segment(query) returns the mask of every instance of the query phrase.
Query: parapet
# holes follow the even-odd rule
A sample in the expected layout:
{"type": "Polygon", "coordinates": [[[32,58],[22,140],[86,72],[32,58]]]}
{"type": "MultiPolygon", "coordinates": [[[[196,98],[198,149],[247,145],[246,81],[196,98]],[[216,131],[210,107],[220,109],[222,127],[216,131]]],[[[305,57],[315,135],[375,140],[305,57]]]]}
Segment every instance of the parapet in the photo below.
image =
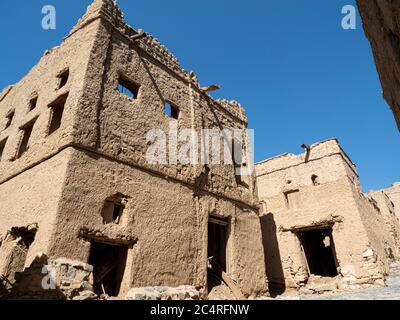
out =
{"type": "Polygon", "coordinates": [[[270,173],[275,171],[284,169],[298,165],[303,163],[317,160],[334,155],[340,155],[344,160],[352,169],[356,174],[356,165],[353,163],[340,146],[339,142],[336,138],[332,138],[327,140],[316,143],[310,146],[310,152],[307,152],[297,155],[290,153],[286,153],[267,159],[256,164],[257,175],[261,175],[270,173]]]}

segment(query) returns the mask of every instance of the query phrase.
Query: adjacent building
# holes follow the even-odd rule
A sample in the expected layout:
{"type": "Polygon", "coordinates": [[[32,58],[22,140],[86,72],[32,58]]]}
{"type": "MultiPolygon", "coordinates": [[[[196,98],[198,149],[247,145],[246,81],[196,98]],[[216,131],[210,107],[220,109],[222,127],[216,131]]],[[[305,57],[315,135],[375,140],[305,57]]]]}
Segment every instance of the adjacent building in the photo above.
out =
{"type": "Polygon", "coordinates": [[[362,192],[355,166],[340,146],[335,138],[307,147],[305,154],[296,155],[287,153],[256,164],[256,169],[261,221],[268,281],[271,293],[280,294],[292,288],[306,293],[344,289],[354,289],[364,285],[383,285],[391,261],[399,257],[399,222],[392,212],[381,212],[376,202],[362,192]]]}

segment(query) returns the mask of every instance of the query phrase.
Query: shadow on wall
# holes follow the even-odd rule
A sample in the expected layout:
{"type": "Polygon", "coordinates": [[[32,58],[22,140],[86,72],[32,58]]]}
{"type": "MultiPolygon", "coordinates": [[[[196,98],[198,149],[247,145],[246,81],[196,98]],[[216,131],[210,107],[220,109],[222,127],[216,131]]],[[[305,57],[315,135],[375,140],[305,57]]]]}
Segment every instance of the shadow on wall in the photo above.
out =
{"type": "Polygon", "coordinates": [[[43,267],[48,264],[48,260],[47,256],[43,255],[39,256],[38,255],[28,268],[21,272],[16,272],[15,277],[15,281],[10,282],[3,278],[0,278],[0,300],[64,300],[67,298],[59,288],[52,290],[43,289],[42,282],[44,275],[42,272],[43,267]]]}
{"type": "Polygon", "coordinates": [[[277,236],[276,224],[272,212],[260,217],[261,226],[266,269],[269,291],[271,296],[275,297],[283,293],[286,290],[284,273],[279,248],[277,236]]]}

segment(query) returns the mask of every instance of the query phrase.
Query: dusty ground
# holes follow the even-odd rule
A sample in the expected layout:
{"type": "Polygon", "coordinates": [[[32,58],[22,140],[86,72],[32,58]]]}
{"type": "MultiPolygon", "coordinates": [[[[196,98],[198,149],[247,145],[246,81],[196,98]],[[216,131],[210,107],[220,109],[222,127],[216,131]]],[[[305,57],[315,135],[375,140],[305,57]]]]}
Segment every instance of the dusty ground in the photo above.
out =
{"type": "Polygon", "coordinates": [[[350,293],[334,294],[329,294],[315,295],[295,297],[294,296],[288,297],[282,297],[276,298],[282,300],[288,299],[295,300],[293,299],[300,300],[400,300],[400,263],[396,263],[391,265],[391,273],[386,282],[388,287],[378,288],[373,288],[356,291],[350,293]]]}

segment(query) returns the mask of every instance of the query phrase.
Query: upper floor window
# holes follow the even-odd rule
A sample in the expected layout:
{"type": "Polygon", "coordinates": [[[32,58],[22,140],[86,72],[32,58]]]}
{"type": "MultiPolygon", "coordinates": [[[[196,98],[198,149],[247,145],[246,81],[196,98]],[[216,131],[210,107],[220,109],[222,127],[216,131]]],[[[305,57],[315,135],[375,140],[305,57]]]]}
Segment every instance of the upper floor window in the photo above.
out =
{"type": "Polygon", "coordinates": [[[117,88],[120,93],[125,95],[133,99],[137,99],[139,95],[140,85],[122,76],[120,76],[118,84],[118,88],[117,88]]]}
{"type": "Polygon", "coordinates": [[[164,111],[167,116],[174,119],[178,120],[180,112],[179,108],[171,103],[167,101],[164,105],[164,111]]]}
{"type": "Polygon", "coordinates": [[[34,120],[25,125],[26,126],[21,127],[22,134],[22,138],[18,151],[17,158],[19,158],[26,152],[27,152],[30,146],[30,140],[34,125],[36,121],[36,119],[34,119],[34,120]]]}
{"type": "Polygon", "coordinates": [[[30,99],[29,104],[29,111],[31,111],[36,108],[38,99],[38,97],[36,94],[34,97],[30,99]]]}
{"type": "Polygon", "coordinates": [[[69,69],[67,69],[64,71],[58,76],[59,80],[59,84],[58,89],[60,89],[66,85],[68,81],[69,77],[69,69]]]}
{"type": "Polygon", "coordinates": [[[50,124],[48,134],[49,135],[56,131],[60,128],[62,123],[62,119],[66,102],[68,95],[69,94],[66,94],[60,97],[48,106],[51,108],[51,113],[50,124]]]}
{"type": "Polygon", "coordinates": [[[15,110],[11,110],[11,112],[10,110],[6,116],[6,122],[4,130],[5,129],[6,129],[10,127],[13,121],[14,116],[15,114],[15,110]]]}

